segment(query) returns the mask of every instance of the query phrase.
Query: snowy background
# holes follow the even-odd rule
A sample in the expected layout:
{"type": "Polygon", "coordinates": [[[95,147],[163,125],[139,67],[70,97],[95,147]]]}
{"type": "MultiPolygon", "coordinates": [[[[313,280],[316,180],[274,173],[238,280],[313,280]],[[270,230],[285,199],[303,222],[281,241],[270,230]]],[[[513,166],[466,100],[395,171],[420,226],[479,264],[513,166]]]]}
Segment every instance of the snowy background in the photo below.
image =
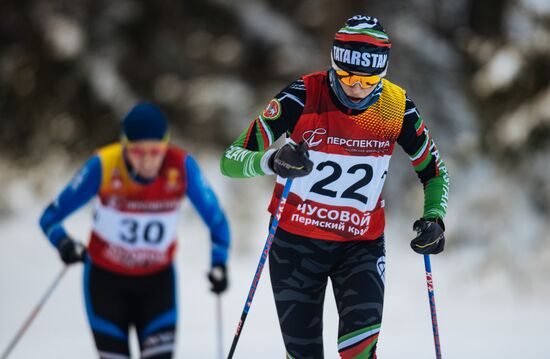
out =
{"type": "MultiPolygon", "coordinates": [[[[448,220],[449,238],[447,251],[432,258],[432,262],[443,354],[445,358],[546,358],[549,351],[550,316],[548,274],[549,251],[542,255],[541,264],[537,265],[527,257],[511,259],[503,264],[496,249],[490,254],[479,244],[461,246],[453,242],[453,232],[460,222],[453,214],[448,220]]],[[[68,180],[74,166],[65,166],[49,158],[39,168],[27,173],[18,173],[19,180],[10,182],[5,193],[13,212],[0,222],[2,238],[7,244],[0,254],[0,280],[2,291],[0,298],[0,349],[4,347],[62,267],[58,257],[35,224],[49,193],[53,193],[68,180]],[[43,182],[37,172],[47,169],[50,180],[43,182]]],[[[422,256],[412,253],[408,244],[413,235],[410,226],[421,205],[421,192],[419,184],[411,201],[419,208],[401,216],[390,203],[388,213],[386,280],[386,298],[383,327],[379,343],[379,358],[433,358],[434,350],[422,256]]],[[[266,237],[268,216],[264,211],[270,196],[271,183],[263,179],[237,181],[221,177],[217,171],[217,153],[206,153],[198,157],[228,213],[231,222],[234,241],[230,266],[231,288],[223,298],[223,316],[224,338],[227,353],[266,237]]],[[[176,358],[216,358],[217,348],[215,298],[209,291],[205,274],[208,269],[209,253],[208,232],[189,204],[183,208],[180,244],[177,259],[179,275],[180,326],[176,358]]],[[[87,325],[81,287],[82,266],[72,267],[14,352],[11,358],[94,358],[93,341],[87,325]]],[[[236,358],[283,358],[284,352],[266,269],[262,279],[237,349],[236,358]]],[[[337,316],[329,286],[325,312],[325,358],[336,358],[337,316]]],[[[68,229],[78,238],[87,238],[91,214],[88,206],[68,221],[68,229]]],[[[401,155],[397,157],[391,169],[399,165],[401,155]]],[[[388,185],[395,184],[390,176],[388,185]]]]}
{"type": "MultiPolygon", "coordinates": [[[[550,97],[550,2],[543,0],[489,0],[339,1],[337,7],[330,0],[255,0],[118,1],[4,0],[0,3],[0,183],[0,348],[1,352],[62,268],[58,257],[36,225],[42,210],[95,147],[117,139],[119,118],[136,99],[150,99],[159,103],[171,119],[175,143],[186,147],[196,156],[229,215],[233,238],[230,268],[231,288],[223,298],[223,321],[226,352],[229,347],[267,234],[267,207],[273,179],[234,180],[222,177],[218,169],[219,155],[276,92],[299,75],[326,68],[332,33],[351,15],[362,12],[380,17],[393,42],[389,79],[403,86],[419,106],[452,175],[446,252],[431,258],[444,358],[549,358],[550,349],[550,97]]],[[[397,147],[386,186],[387,224],[386,300],[378,353],[381,359],[435,357],[422,257],[409,250],[413,221],[421,215],[422,189],[405,156],[397,147]]],[[[180,317],[177,358],[217,358],[215,297],[209,293],[206,276],[209,258],[208,233],[188,203],[183,209],[178,256],[180,317]]],[[[82,267],[73,266],[9,358],[95,358],[93,343],[86,321],[81,288],[82,267]]],[[[237,349],[236,358],[283,358],[284,352],[266,269],[237,349]]],[[[337,319],[334,302],[328,287],[325,322],[325,358],[336,358],[337,319]]],[[[90,226],[90,209],[86,207],[66,223],[73,236],[86,240],[90,226]]]]}

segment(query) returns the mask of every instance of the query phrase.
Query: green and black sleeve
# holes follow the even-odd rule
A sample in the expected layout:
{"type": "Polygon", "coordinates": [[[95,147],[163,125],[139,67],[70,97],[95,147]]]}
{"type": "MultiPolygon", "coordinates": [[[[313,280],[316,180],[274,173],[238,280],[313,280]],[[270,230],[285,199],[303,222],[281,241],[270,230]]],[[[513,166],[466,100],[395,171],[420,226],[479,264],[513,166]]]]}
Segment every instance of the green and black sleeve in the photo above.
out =
{"type": "Polygon", "coordinates": [[[413,101],[407,97],[403,126],[400,135],[397,140],[398,144],[403,148],[410,158],[412,165],[424,187],[424,207],[423,218],[442,221],[445,216],[448,204],[449,186],[449,177],[447,169],[425,124],[413,101]]]}
{"type": "Polygon", "coordinates": [[[273,173],[266,164],[272,150],[267,150],[281,135],[291,133],[302,113],[306,98],[306,92],[303,80],[299,79],[285,88],[272,99],[261,113],[241,134],[224,153],[221,160],[221,171],[225,176],[240,178],[249,178],[273,173]]]}

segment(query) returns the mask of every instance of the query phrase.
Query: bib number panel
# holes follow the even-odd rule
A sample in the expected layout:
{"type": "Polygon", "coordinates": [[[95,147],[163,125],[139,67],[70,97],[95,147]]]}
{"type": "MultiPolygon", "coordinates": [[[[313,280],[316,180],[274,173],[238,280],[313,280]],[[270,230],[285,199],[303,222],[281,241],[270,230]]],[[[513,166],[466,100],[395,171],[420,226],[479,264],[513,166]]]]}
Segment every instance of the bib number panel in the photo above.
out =
{"type": "Polygon", "coordinates": [[[371,211],[376,207],[384,184],[391,156],[349,156],[310,151],[310,158],[314,163],[314,169],[309,175],[294,180],[292,191],[303,199],[308,199],[328,205],[352,207],[361,211],[371,211]]]}
{"type": "Polygon", "coordinates": [[[151,249],[163,251],[169,247],[176,237],[177,220],[179,214],[178,210],[160,213],[134,213],[122,212],[115,209],[98,204],[96,207],[96,217],[94,225],[94,229],[104,240],[116,245],[124,247],[128,249],[151,249]]]}

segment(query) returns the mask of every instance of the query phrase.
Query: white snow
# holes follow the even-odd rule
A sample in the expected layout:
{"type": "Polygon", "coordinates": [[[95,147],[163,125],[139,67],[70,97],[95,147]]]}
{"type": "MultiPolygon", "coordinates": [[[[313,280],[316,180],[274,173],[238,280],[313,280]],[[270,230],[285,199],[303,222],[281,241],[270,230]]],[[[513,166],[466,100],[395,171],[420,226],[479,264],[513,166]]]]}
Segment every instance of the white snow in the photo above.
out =
{"type": "MultiPolygon", "coordinates": [[[[449,250],[432,258],[432,266],[443,356],[447,359],[486,359],[546,358],[550,349],[550,309],[548,302],[547,273],[532,272],[529,281],[513,276],[499,267],[484,267],[479,264],[488,260],[492,253],[482,257],[476,246],[471,244],[452,249],[452,243],[449,250]]],[[[52,168],[53,181],[42,181],[39,172],[2,183],[9,196],[3,197],[13,214],[0,218],[0,289],[0,352],[4,348],[61,269],[58,256],[40,232],[37,223],[42,207],[68,179],[73,170],[66,172],[65,177],[56,175],[62,170],[52,168]],[[39,191],[35,191],[37,182],[41,184],[39,191]]],[[[409,213],[404,223],[390,208],[388,215],[386,284],[386,301],[378,354],[381,359],[404,358],[435,358],[422,256],[412,253],[408,246],[411,236],[409,219],[415,216],[409,213]]],[[[265,208],[270,196],[270,181],[266,179],[234,180],[223,178],[218,172],[217,156],[203,155],[198,156],[230,217],[234,243],[230,265],[231,289],[223,298],[223,328],[226,353],[229,347],[266,237],[268,217],[265,208]]],[[[208,268],[209,254],[208,232],[188,203],[183,209],[177,265],[179,272],[180,323],[176,358],[216,358],[215,298],[210,293],[205,275],[208,268]]],[[[81,285],[82,267],[77,265],[70,270],[9,358],[15,359],[42,358],[95,358],[93,342],[86,322],[81,285]]],[[[284,350],[269,285],[269,274],[267,268],[264,272],[236,352],[235,358],[284,358],[284,350]]],[[[337,317],[331,289],[328,287],[325,315],[325,358],[336,358],[337,317]]],[[[88,207],[67,221],[68,230],[77,238],[86,239],[90,224],[90,211],[88,207]]]]}
{"type": "Polygon", "coordinates": [[[131,106],[136,103],[137,96],[123,79],[117,69],[115,62],[105,57],[99,56],[93,54],[86,57],[84,64],[85,73],[92,89],[98,98],[111,106],[122,116],[131,106]]]}
{"type": "Polygon", "coordinates": [[[496,133],[497,139],[502,143],[513,148],[518,148],[525,145],[525,142],[529,140],[529,135],[534,132],[536,126],[550,125],[550,86],[533,97],[531,101],[518,107],[517,109],[510,113],[502,116],[501,121],[502,125],[496,133]]]}
{"type": "Polygon", "coordinates": [[[44,33],[45,38],[55,57],[62,60],[72,60],[80,56],[85,47],[85,34],[79,23],[74,19],[58,14],[46,14],[43,21],[44,33]]]}
{"type": "MultiPolygon", "coordinates": [[[[218,113],[224,113],[224,118],[218,121],[234,121],[235,118],[243,118],[242,109],[247,109],[251,108],[253,95],[252,91],[239,79],[233,76],[201,76],[188,82],[181,100],[186,102],[190,108],[193,121],[197,122],[197,119],[203,119],[218,113]]],[[[235,127],[240,129],[240,125],[238,126],[226,126],[233,136],[239,136],[235,127]]]]}
{"type": "Polygon", "coordinates": [[[474,86],[477,93],[483,96],[487,96],[494,92],[512,85],[513,82],[519,74],[522,67],[524,59],[517,48],[512,46],[502,48],[497,51],[489,62],[481,69],[477,73],[474,78],[474,86]]]}
{"type": "Polygon", "coordinates": [[[547,16],[550,12],[550,3],[546,0],[521,0],[520,2],[523,6],[539,16],[547,16]]]}

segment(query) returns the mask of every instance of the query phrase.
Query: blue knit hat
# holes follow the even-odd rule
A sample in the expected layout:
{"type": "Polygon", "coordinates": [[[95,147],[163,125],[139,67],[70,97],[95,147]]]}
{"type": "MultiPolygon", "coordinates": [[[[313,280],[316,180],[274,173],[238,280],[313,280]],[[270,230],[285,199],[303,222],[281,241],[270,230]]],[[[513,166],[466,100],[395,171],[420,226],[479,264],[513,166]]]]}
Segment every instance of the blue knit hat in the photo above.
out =
{"type": "Polygon", "coordinates": [[[167,136],[168,126],[166,117],[164,115],[156,105],[148,102],[143,102],[134,106],[125,116],[122,121],[122,130],[123,134],[130,142],[144,140],[164,140],[167,136]]]}

